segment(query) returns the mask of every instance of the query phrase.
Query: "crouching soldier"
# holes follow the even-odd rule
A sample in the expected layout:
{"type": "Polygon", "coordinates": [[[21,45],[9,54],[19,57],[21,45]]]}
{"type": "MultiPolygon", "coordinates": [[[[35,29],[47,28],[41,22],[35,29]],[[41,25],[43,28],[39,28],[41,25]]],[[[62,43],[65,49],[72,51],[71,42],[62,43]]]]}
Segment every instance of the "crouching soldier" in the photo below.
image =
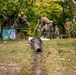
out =
{"type": "Polygon", "coordinates": [[[50,20],[46,17],[40,16],[40,21],[46,24],[47,25],[46,32],[47,37],[51,38],[50,37],[50,30],[52,25],[52,21],[50,20]]]}

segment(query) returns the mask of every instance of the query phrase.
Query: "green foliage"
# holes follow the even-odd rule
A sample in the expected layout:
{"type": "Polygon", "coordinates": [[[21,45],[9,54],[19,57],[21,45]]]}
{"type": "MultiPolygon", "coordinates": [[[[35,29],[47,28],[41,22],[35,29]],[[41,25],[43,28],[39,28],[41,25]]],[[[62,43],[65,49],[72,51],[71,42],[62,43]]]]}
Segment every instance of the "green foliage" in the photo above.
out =
{"type": "MultiPolygon", "coordinates": [[[[72,7],[71,1],[67,0],[64,0],[64,2],[61,0],[56,0],[58,1],[52,0],[0,0],[0,13],[4,14],[8,19],[11,15],[12,16],[13,14],[13,18],[11,17],[11,19],[12,21],[14,17],[15,19],[19,14],[20,16],[22,11],[23,13],[23,14],[27,16],[27,20],[29,21],[32,28],[30,29],[29,27],[27,31],[29,35],[31,33],[32,33],[36,25],[39,18],[39,16],[45,16],[49,18],[51,20],[52,19],[56,24],[61,26],[62,28],[63,26],[63,25],[65,18],[70,18],[71,19],[73,14],[72,13],[72,9],[71,11],[72,7]],[[23,7],[22,5],[23,3],[23,7]],[[21,7],[21,11],[20,9],[21,7]]],[[[0,17],[0,22],[2,22],[2,20],[0,17]]]]}
{"type": "Polygon", "coordinates": [[[16,11],[20,8],[18,8],[19,3],[16,1],[12,2],[14,1],[8,0],[10,1],[5,1],[7,2],[3,1],[0,3],[0,7],[1,11],[0,12],[1,12],[7,16],[7,17],[12,15],[14,12],[14,11],[18,12],[16,11]]]}
{"type": "Polygon", "coordinates": [[[76,21],[72,27],[71,25],[71,34],[74,38],[76,35],[76,21]]]}

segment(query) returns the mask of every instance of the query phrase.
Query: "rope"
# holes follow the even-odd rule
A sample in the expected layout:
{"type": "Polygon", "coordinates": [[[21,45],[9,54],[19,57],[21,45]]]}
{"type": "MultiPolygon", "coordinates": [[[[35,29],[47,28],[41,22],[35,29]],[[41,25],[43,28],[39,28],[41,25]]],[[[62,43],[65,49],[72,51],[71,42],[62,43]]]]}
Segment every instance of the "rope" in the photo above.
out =
{"type": "MultiPolygon", "coordinates": [[[[19,17],[18,15],[12,27],[13,29],[14,27],[17,22],[19,18],[19,17]]],[[[25,2],[23,2],[20,8],[19,13],[20,13],[25,2]]]]}
{"type": "Polygon", "coordinates": [[[4,14],[0,13],[0,15],[2,15],[4,19],[8,19],[7,18],[4,14]]]}
{"type": "Polygon", "coordinates": [[[38,20],[37,24],[32,35],[33,37],[35,34],[35,33],[40,21],[38,20]]]}
{"type": "MultiPolygon", "coordinates": [[[[17,22],[19,18],[19,17],[18,15],[15,21],[9,34],[8,37],[9,38],[12,31],[12,30],[17,22]]],[[[19,13],[20,13],[25,2],[23,2],[20,8],[19,13]]]]}

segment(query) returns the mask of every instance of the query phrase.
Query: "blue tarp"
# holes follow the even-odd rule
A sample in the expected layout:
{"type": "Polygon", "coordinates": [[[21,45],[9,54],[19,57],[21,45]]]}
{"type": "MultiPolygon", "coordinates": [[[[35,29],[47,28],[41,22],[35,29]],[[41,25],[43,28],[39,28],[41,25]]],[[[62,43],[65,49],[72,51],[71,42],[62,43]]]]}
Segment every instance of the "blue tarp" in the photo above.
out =
{"type": "Polygon", "coordinates": [[[2,34],[2,38],[3,40],[7,40],[12,39],[12,40],[16,39],[16,29],[3,29],[2,34]]]}

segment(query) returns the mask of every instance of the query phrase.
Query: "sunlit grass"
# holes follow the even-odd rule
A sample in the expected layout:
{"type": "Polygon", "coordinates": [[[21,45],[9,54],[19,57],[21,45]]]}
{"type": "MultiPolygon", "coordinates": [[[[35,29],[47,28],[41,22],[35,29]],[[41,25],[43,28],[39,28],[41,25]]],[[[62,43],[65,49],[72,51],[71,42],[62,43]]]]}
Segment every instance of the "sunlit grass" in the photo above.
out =
{"type": "MultiPolygon", "coordinates": [[[[46,70],[48,75],[75,75],[76,71],[76,39],[53,39],[55,40],[45,41],[42,43],[42,51],[43,59],[42,57],[43,62],[40,63],[45,66],[46,70]]],[[[4,43],[4,41],[0,41],[0,64],[4,63],[2,64],[6,65],[5,64],[7,65],[12,63],[13,64],[17,64],[17,67],[18,65],[21,69],[20,73],[18,74],[21,75],[30,75],[30,70],[32,66],[31,65],[33,61],[32,55],[34,51],[35,50],[32,50],[30,46],[27,46],[28,41],[26,40],[22,40],[18,41],[7,41],[7,43],[4,43]]],[[[5,75],[7,74],[2,74],[5,75]]]]}

